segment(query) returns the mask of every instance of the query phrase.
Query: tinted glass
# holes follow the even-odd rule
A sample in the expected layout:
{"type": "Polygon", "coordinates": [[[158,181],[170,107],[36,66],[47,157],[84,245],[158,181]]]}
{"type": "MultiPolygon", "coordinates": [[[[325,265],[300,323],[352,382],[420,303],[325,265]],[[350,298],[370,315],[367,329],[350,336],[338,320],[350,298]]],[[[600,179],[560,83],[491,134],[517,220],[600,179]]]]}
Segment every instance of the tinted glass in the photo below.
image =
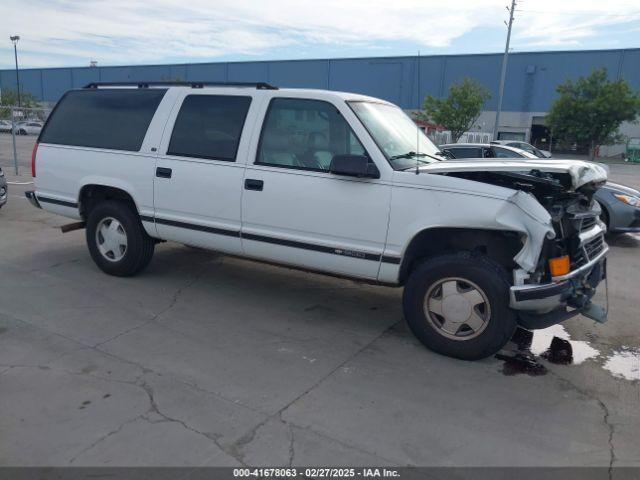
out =
{"type": "Polygon", "coordinates": [[[482,158],[481,148],[471,147],[457,147],[455,148],[448,148],[448,151],[452,153],[454,157],[459,159],[462,158],[482,158]]]}
{"type": "Polygon", "coordinates": [[[68,92],[60,101],[49,118],[40,138],[40,142],[47,143],[89,147],[133,151],[139,151],[149,125],[158,106],[166,91],[162,89],[88,89],[68,92]]]}
{"type": "Polygon", "coordinates": [[[521,155],[516,152],[509,150],[497,147],[493,147],[494,156],[497,158],[522,158],[522,155],[521,155]]]}
{"type": "Polygon", "coordinates": [[[365,149],[350,128],[335,106],[323,101],[290,99],[273,99],[270,105],[264,124],[256,163],[317,171],[329,171],[333,156],[345,154],[366,155],[365,149]]]}
{"type": "Polygon", "coordinates": [[[174,155],[231,161],[235,160],[243,127],[251,101],[251,97],[237,96],[205,95],[189,95],[184,100],[174,126],[167,154],[174,155]]]}

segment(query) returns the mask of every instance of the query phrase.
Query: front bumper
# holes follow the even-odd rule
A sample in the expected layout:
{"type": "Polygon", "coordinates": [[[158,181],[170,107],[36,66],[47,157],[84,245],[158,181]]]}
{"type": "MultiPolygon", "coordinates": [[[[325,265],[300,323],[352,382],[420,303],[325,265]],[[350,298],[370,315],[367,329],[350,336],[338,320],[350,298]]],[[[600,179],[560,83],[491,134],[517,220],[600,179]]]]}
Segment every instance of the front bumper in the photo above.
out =
{"type": "Polygon", "coordinates": [[[525,328],[534,329],[544,328],[561,322],[578,314],[582,314],[603,324],[607,318],[607,311],[591,302],[598,286],[606,276],[606,257],[608,246],[597,257],[593,258],[590,262],[562,277],[554,279],[551,283],[540,285],[522,285],[510,287],[510,307],[518,311],[519,324],[525,328]]]}

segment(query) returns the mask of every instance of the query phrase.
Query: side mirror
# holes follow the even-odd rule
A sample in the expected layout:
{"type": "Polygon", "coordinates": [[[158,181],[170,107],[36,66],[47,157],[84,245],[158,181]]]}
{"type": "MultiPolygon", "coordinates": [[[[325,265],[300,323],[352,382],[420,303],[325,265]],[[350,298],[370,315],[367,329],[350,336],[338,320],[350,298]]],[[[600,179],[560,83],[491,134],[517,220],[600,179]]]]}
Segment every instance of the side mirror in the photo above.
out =
{"type": "Polygon", "coordinates": [[[343,155],[337,155],[333,156],[330,166],[330,173],[338,175],[349,176],[361,178],[380,178],[380,173],[376,166],[372,163],[370,161],[368,157],[363,155],[352,155],[347,154],[343,155]]]}

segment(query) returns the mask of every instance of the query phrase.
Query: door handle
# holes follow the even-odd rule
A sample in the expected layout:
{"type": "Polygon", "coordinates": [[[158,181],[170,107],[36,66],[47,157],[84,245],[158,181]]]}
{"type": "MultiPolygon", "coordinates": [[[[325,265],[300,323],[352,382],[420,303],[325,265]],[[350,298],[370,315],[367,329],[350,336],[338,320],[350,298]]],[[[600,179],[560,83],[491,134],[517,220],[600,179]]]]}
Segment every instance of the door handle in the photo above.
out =
{"type": "Polygon", "coordinates": [[[263,180],[251,179],[245,179],[245,189],[250,190],[258,191],[262,191],[263,189],[264,184],[263,180]]]}
{"type": "Polygon", "coordinates": [[[163,178],[171,178],[172,176],[172,168],[158,167],[156,169],[156,177],[163,178]]]}

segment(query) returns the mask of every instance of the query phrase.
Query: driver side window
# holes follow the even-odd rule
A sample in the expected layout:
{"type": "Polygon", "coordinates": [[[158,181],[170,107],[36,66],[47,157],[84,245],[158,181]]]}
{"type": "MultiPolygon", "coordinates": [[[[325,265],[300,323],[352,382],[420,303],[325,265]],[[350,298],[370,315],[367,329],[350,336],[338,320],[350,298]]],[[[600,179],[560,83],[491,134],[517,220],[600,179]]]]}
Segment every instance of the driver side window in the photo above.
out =
{"type": "Polygon", "coordinates": [[[323,101],[315,100],[276,98],[271,101],[263,126],[257,155],[256,164],[317,171],[329,171],[332,158],[336,155],[367,155],[364,148],[338,110],[331,104],[323,101]]]}

